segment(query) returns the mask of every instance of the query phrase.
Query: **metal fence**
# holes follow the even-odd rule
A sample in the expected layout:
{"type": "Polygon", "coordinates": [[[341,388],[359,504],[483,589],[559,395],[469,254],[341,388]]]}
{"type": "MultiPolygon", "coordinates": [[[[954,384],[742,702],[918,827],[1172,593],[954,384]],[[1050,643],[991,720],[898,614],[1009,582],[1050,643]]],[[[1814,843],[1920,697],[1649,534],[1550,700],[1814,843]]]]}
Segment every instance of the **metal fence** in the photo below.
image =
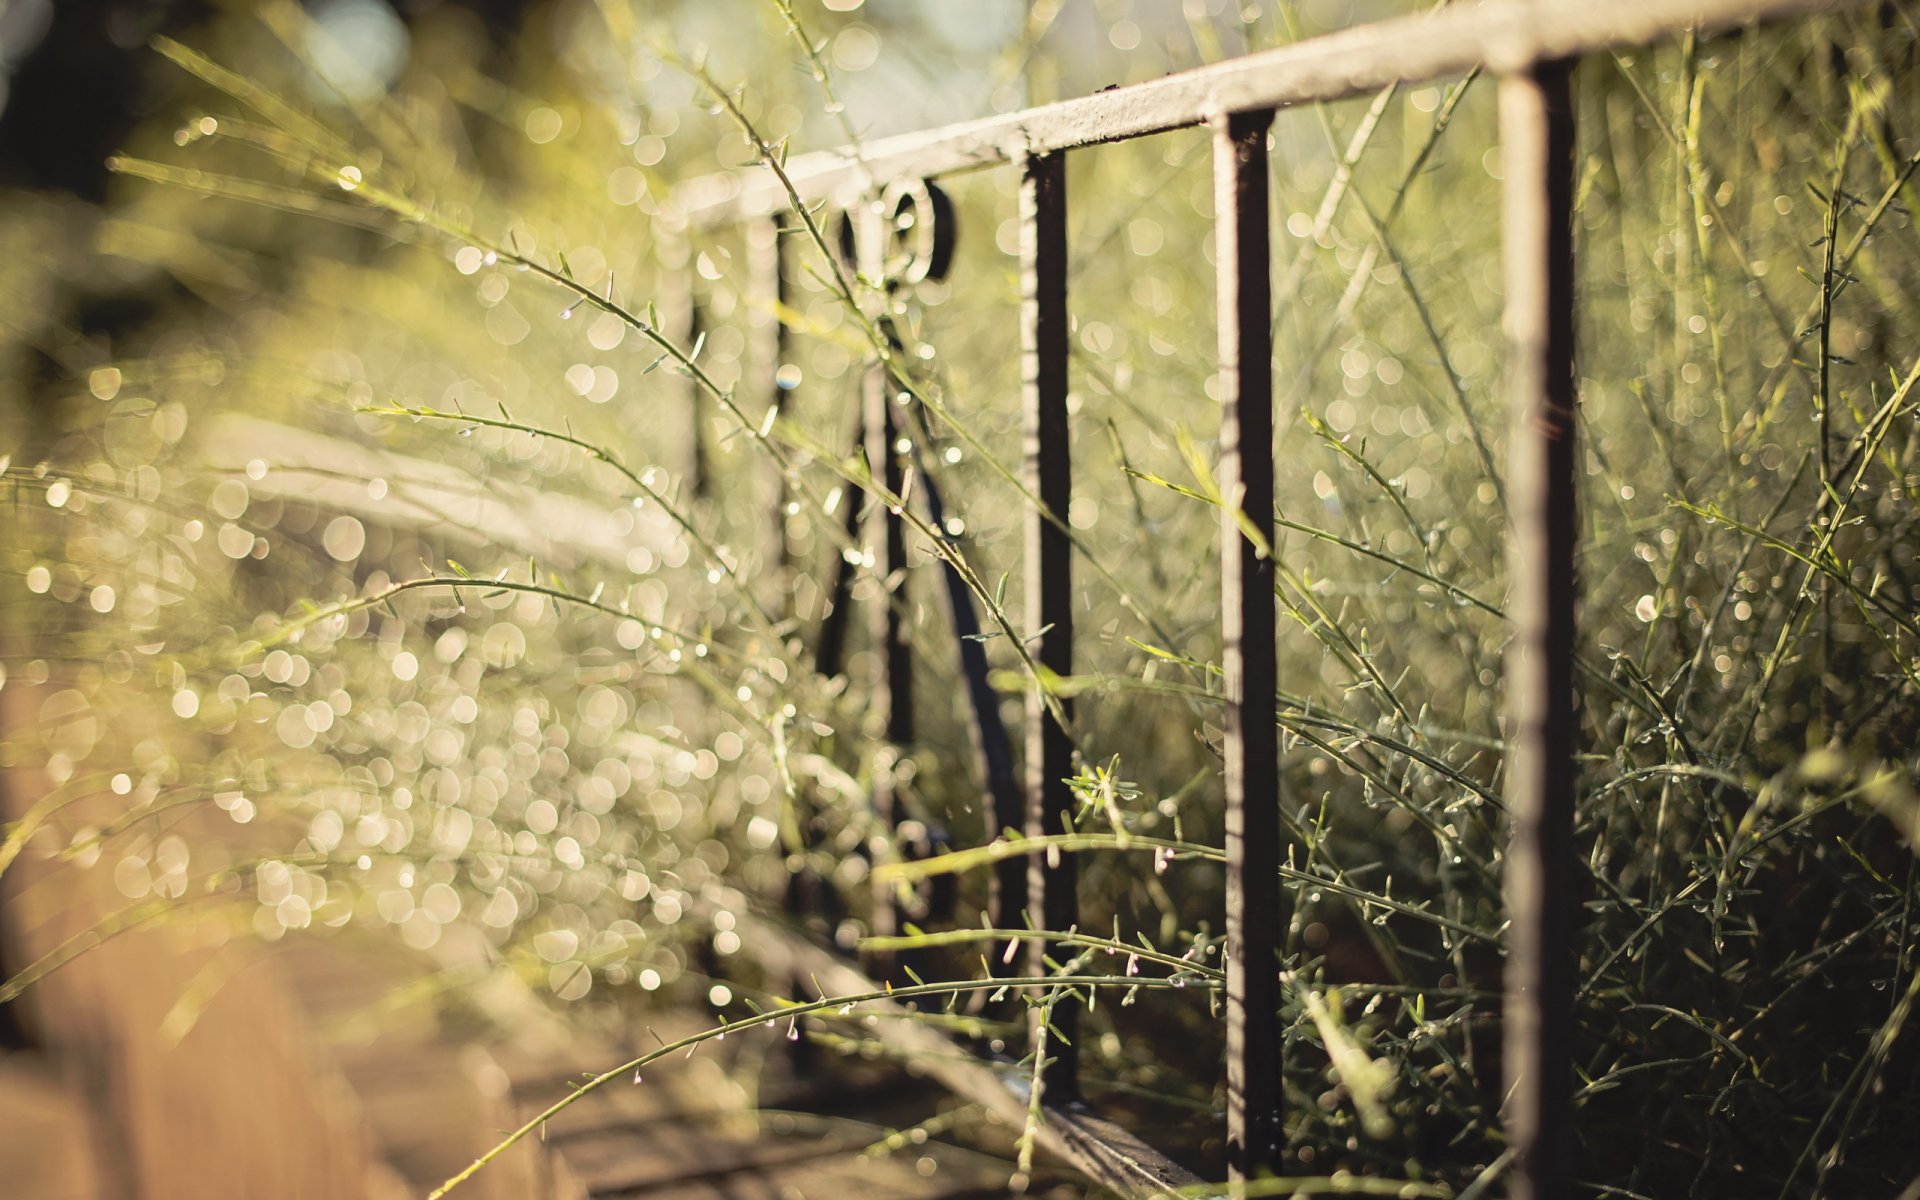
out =
{"type": "MultiPolygon", "coordinates": [[[[1064,524],[1074,484],[1068,454],[1068,257],[1065,155],[1084,148],[1202,124],[1212,130],[1218,284],[1221,487],[1241,505],[1223,512],[1220,537],[1225,702],[1227,1145],[1231,1181],[1279,1170],[1283,1136],[1280,941],[1284,923],[1273,562],[1274,481],[1268,132],[1275,109],[1489,70],[1498,75],[1510,432],[1512,638],[1507,663],[1505,1084],[1510,1196],[1546,1200],[1571,1194],[1575,750],[1575,323],[1572,69],[1581,55],[1840,7],[1846,0],[1495,0],[1377,24],[1062,103],[791,160],[783,170],[708,177],[681,188],[676,206],[694,229],[745,223],[762,299],[780,299],[785,272],[777,229],[798,204],[836,206],[847,214],[844,250],[867,277],[941,271],[951,247],[940,227],[951,215],[931,181],[956,172],[1007,165],[1020,172],[1021,343],[1027,489],[1025,616],[1037,664],[1064,677],[1073,671],[1072,552],[1064,524]],[[915,243],[894,256],[902,230],[915,243]]],[[[988,681],[971,594],[950,568],[947,585],[995,827],[1058,834],[1072,805],[1065,702],[1028,704],[1023,782],[988,681]]],[[[1201,1182],[1080,1105],[1073,1046],[1052,1040],[1040,1078],[1048,1121],[1041,1141],[1098,1180],[1123,1191],[1165,1192],[1201,1182]]],[[[1064,931],[1077,924],[1074,856],[1037,854],[999,864],[992,891],[993,925],[1064,931]]],[[[890,745],[912,743],[911,662],[896,603],[875,605],[873,704],[883,710],[890,745]]],[[[864,438],[876,482],[898,496],[905,468],[895,422],[916,417],[889,401],[905,378],[897,361],[872,364],[864,384],[864,438]]],[[[987,1107],[1022,1117],[1027,1106],[988,1065],[945,1061],[932,1072],[987,1107]]],[[[762,954],[822,981],[860,990],[850,966],[769,932],[762,954]]],[[[852,567],[840,565],[815,653],[823,671],[840,670],[852,567]]],[[[906,563],[903,517],[882,507],[876,576],[893,579],[906,563]]],[[[929,1050],[911,1023],[891,1023],[908,1050],[929,1050]]],[[[933,528],[943,528],[940,494],[921,482],[933,528]]],[[[1061,1006],[1051,1020],[1071,1040],[1075,1014],[1061,1006]]],[[[875,806],[889,817],[893,800],[882,778],[875,806]]],[[[782,362],[778,321],[764,363],[782,362]]]]}

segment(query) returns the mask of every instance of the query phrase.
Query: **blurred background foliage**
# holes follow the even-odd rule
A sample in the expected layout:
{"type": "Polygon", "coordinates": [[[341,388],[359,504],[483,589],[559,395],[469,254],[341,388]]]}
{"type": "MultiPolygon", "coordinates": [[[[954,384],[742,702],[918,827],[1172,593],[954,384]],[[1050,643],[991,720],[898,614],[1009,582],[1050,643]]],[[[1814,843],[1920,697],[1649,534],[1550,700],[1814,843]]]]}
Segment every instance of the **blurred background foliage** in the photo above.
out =
{"type": "MultiPolygon", "coordinates": [[[[755,279],[740,230],[685,230],[669,201],[680,180],[765,167],[687,64],[722,82],[765,138],[800,152],[1074,96],[1414,9],[1394,2],[796,3],[801,39],[775,3],[235,1],[10,6],[0,301],[8,679],[46,688],[38,725],[5,730],[7,763],[43,765],[54,784],[15,840],[111,877],[129,902],[217,891],[258,938],[396,936],[437,966],[432,997],[456,1025],[492,1037],[526,1003],[557,1005],[581,1028],[625,1030],[657,990],[729,1010],[788,983],[758,976],[733,914],[781,910],[794,871],[830,881],[839,908],[817,930],[851,952],[869,926],[871,864],[991,839],[935,557],[917,534],[902,594],[916,650],[917,743],[883,746],[867,698],[874,657],[857,621],[843,673],[821,678],[811,654],[836,559],[856,562],[855,605],[878,602],[870,535],[842,542],[865,338],[803,234],[785,234],[795,290],[778,311],[755,279]],[[740,414],[699,391],[642,330],[519,259],[608,297],[696,357],[740,414]],[[123,795],[124,817],[103,828],[62,823],[62,796],[123,795]],[[172,814],[213,805],[241,826],[232,839],[180,838],[172,814]],[[910,826],[877,826],[866,799],[877,771],[901,783],[910,826]],[[779,377],[786,490],[759,427],[779,377]],[[773,320],[791,327],[787,359],[766,359],[773,320]]],[[[1898,2],[1768,31],[1591,59],[1578,72],[1583,506],[1580,1092],[1584,1177],[1610,1195],[1882,1194],[1907,1182],[1913,1087],[1915,670],[1912,383],[1920,262],[1913,222],[1915,8],[1898,2]]],[[[1273,132],[1286,796],[1292,863],[1289,1152],[1305,1174],[1343,1169],[1464,1187],[1497,1160],[1504,423],[1494,83],[1477,77],[1281,114],[1273,132]],[[1362,1076],[1332,1068],[1329,1042],[1383,1064],[1362,1076]]],[[[1074,463],[1082,829],[1219,845],[1212,189],[1205,135],[1185,131],[1071,158],[1074,463]]],[[[961,240],[951,277],[891,295],[917,376],[937,403],[915,467],[937,481],[989,602],[1021,581],[1015,176],[1001,169],[952,179],[961,240]]],[[[1221,1022],[1204,986],[1100,1004],[1083,1039],[1091,1094],[1200,1165],[1217,1161],[1221,1022]]],[[[1207,963],[1219,951],[1221,874],[1205,856],[1095,852],[1082,863],[1083,925],[1207,963]]],[[[979,946],[931,962],[944,978],[977,974],[979,946]]],[[[958,926],[974,924],[986,880],[964,875],[958,926]]]]}

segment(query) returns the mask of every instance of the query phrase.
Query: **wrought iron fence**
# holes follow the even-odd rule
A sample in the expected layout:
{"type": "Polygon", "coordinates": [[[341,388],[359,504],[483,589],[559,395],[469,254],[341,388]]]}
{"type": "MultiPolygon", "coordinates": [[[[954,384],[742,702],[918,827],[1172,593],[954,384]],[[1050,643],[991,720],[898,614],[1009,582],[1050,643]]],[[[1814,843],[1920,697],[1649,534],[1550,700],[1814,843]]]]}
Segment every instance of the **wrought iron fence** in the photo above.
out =
{"type": "MultiPolygon", "coordinates": [[[[1064,521],[1074,488],[1068,452],[1068,252],[1065,156],[1085,148],[1198,125],[1212,129],[1221,397],[1219,478],[1229,504],[1220,523],[1225,729],[1227,1148],[1230,1181],[1278,1170],[1284,1140],[1280,958],[1284,908],[1273,558],[1275,472],[1268,131],[1276,109],[1490,70],[1498,75],[1510,433],[1509,490],[1512,641],[1507,652],[1505,1095],[1511,1197],[1546,1200],[1571,1194],[1575,751],[1575,323],[1572,69],[1583,55],[1845,6],[1843,0],[1492,0],[1377,24],[1070,101],[792,160],[782,170],[718,175],[683,186],[674,205],[693,229],[748,225],[752,275],[765,300],[782,300],[787,279],[778,228],[799,206],[837,206],[845,215],[840,249],[865,277],[899,283],[942,273],[951,255],[951,209],[933,181],[958,172],[1004,166],[1020,171],[1020,312],[1027,505],[1025,616],[1037,665],[1062,677],[1073,672],[1072,547],[1064,521]]],[[[1023,780],[997,710],[970,590],[950,566],[945,583],[995,826],[1058,835],[1072,803],[1067,699],[1028,703],[1023,780]]],[[[1041,1142],[1102,1183],[1127,1192],[1166,1193],[1202,1182],[1080,1104],[1071,1009],[1061,1006],[1038,1080],[1046,1104],[1041,1142]]],[[[1074,856],[1036,854],[1000,860],[992,884],[992,925],[1066,931],[1078,923],[1074,856]]],[[[901,362],[880,354],[863,381],[863,439],[876,484],[898,497],[907,465],[897,422],[925,418],[890,401],[906,380],[901,362]]],[[[930,1072],[985,1107],[1022,1120],[1029,1104],[985,1063],[959,1060],[940,1036],[910,1022],[885,1023],[905,1052],[927,1054],[930,1072]]],[[[898,603],[873,608],[879,667],[870,685],[891,746],[914,740],[910,655],[898,603]]],[[[758,928],[747,940],[768,965],[851,993],[873,989],[847,962],[776,930],[758,928]]],[[[841,669],[853,566],[840,562],[816,645],[817,664],[829,675],[841,669]]],[[[881,506],[876,577],[897,580],[907,561],[903,515],[881,506]]],[[[921,472],[919,494],[935,529],[945,528],[942,497],[921,472]]],[[[780,364],[785,325],[774,321],[761,363],[780,364]]],[[[893,797],[883,772],[873,801],[883,819],[893,816],[893,797]]],[[[875,897],[876,926],[889,921],[889,900],[875,897]]],[[[771,377],[762,384],[778,406],[785,392],[771,377]]],[[[853,534],[862,505],[846,507],[853,534]]],[[[1029,966],[1044,972],[1037,942],[1029,966]]]]}

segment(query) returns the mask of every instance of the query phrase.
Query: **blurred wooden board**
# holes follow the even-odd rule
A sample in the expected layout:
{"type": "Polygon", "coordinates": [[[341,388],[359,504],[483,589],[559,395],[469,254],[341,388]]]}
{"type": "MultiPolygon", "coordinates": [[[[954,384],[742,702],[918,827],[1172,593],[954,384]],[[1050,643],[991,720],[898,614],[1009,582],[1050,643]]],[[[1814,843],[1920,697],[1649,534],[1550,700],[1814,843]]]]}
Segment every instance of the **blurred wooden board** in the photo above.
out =
{"type": "MultiPolygon", "coordinates": [[[[542,1146],[577,1198],[658,1197],[674,1200],[805,1200],[809,1198],[1005,1196],[1010,1164],[971,1150],[930,1140],[889,1153],[867,1153],[895,1131],[934,1116],[946,1101],[944,1094],[887,1066],[832,1054],[818,1055],[804,1073],[797,1073],[784,1036],[771,1033],[708,1044],[694,1057],[674,1056],[651,1065],[639,1085],[623,1080],[586,1095],[548,1123],[542,1146]]],[[[574,1082],[628,1056],[611,1053],[584,1056],[578,1071],[555,1071],[553,1063],[522,1064],[513,1094],[523,1113],[529,1116],[566,1094],[574,1082]]],[[[696,1017],[655,1024],[655,1033],[668,1040],[700,1027],[696,1017]]]]}
{"type": "MultiPolygon", "coordinates": [[[[87,869],[58,855],[84,828],[109,826],[127,811],[128,800],[105,789],[97,791],[78,790],[34,835],[0,880],[0,931],[9,964],[30,964],[124,921],[132,927],[98,943],[38,981],[15,1002],[14,1015],[87,1118],[93,1139],[88,1161],[101,1195],[163,1200],[389,1200],[391,1176],[370,1149],[358,1107],[319,1047],[284,981],[258,947],[233,936],[232,914],[215,898],[153,911],[153,920],[135,920],[153,899],[130,900],[113,881],[112,859],[87,869]]],[[[57,677],[37,686],[14,680],[0,692],[0,726],[12,737],[36,736],[65,683],[57,677]]],[[[0,773],[0,824],[21,820],[56,786],[41,767],[17,763],[0,773]]],[[[169,827],[198,848],[236,837],[230,820],[210,809],[186,813],[169,827]]],[[[127,757],[142,729],[118,726],[101,729],[105,755],[127,757]]],[[[14,1184],[23,1163],[8,1150],[0,1162],[0,1197],[36,1195],[14,1184]]]]}
{"type": "MultiPolygon", "coordinates": [[[[430,1004],[394,1004],[394,996],[418,978],[422,965],[416,958],[363,942],[324,938],[289,939],[276,954],[277,967],[289,979],[329,1057],[356,1098],[380,1159],[404,1182],[407,1195],[423,1196],[495,1144],[510,1128],[503,1077],[482,1053],[445,1036],[430,1004]]],[[[471,1181],[461,1193],[473,1200],[536,1200],[551,1193],[540,1179],[542,1164],[536,1150],[513,1152],[471,1181]]]]}
{"type": "Polygon", "coordinates": [[[0,1172],[7,1194],[33,1200],[99,1200],[102,1194],[92,1165],[96,1147],[90,1120],[77,1090],[66,1085],[41,1055],[23,1053],[0,1056],[0,1172]]]}

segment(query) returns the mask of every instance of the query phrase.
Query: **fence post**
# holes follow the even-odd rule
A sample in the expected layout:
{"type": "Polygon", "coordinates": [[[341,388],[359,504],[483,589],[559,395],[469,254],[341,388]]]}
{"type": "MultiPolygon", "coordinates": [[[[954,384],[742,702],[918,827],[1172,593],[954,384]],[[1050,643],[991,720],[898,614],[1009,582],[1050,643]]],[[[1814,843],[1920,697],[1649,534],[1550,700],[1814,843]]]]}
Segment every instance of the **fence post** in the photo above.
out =
{"type": "Polygon", "coordinates": [[[1278,959],[1283,903],[1280,876],[1281,831],[1278,768],[1276,649],[1273,545],[1274,477],[1268,158],[1266,141],[1271,111],[1228,114],[1213,121],[1221,432],[1221,486],[1229,501],[1221,517],[1223,674],[1225,697],[1225,788],[1228,1149],[1230,1180],[1245,1180],[1280,1167],[1282,1099],[1278,959]]]}
{"type": "Polygon", "coordinates": [[[1501,79],[1499,121],[1504,173],[1503,226],[1511,420],[1508,481],[1512,510],[1509,568],[1514,634],[1508,650],[1506,720],[1510,747],[1505,779],[1510,828],[1504,883],[1509,924],[1504,1019],[1506,1122],[1514,1159],[1509,1195],[1515,1200],[1561,1200],[1571,1194],[1573,843],[1576,726],[1574,676],[1575,620],[1575,308],[1573,258],[1573,126],[1570,61],[1543,62],[1501,79]]]}
{"type": "MultiPolygon", "coordinates": [[[[1072,497],[1067,411],[1068,373],[1067,244],[1065,155],[1030,155],[1023,160],[1020,199],[1022,369],[1027,483],[1039,502],[1026,513],[1026,619],[1035,661],[1046,671],[1063,677],[1072,673],[1071,544],[1063,527],[1072,497]]],[[[1026,832],[1031,836],[1063,834],[1071,807],[1072,741],[1038,691],[1028,704],[1026,753],[1027,795],[1026,832]]],[[[1029,855],[1025,888],[1030,915],[1042,928],[1062,932],[1077,923],[1077,866],[1071,853],[1029,855]]],[[[1050,1064],[1040,1077],[1050,1103],[1077,1099],[1077,1006],[1070,1000],[1055,1004],[1050,1023],[1061,1036],[1045,1040],[1050,1064]]],[[[1050,946],[1032,942],[1028,960],[1031,974],[1044,974],[1050,946]]],[[[1062,715],[1070,713],[1069,701],[1057,697],[1062,715]]]]}

